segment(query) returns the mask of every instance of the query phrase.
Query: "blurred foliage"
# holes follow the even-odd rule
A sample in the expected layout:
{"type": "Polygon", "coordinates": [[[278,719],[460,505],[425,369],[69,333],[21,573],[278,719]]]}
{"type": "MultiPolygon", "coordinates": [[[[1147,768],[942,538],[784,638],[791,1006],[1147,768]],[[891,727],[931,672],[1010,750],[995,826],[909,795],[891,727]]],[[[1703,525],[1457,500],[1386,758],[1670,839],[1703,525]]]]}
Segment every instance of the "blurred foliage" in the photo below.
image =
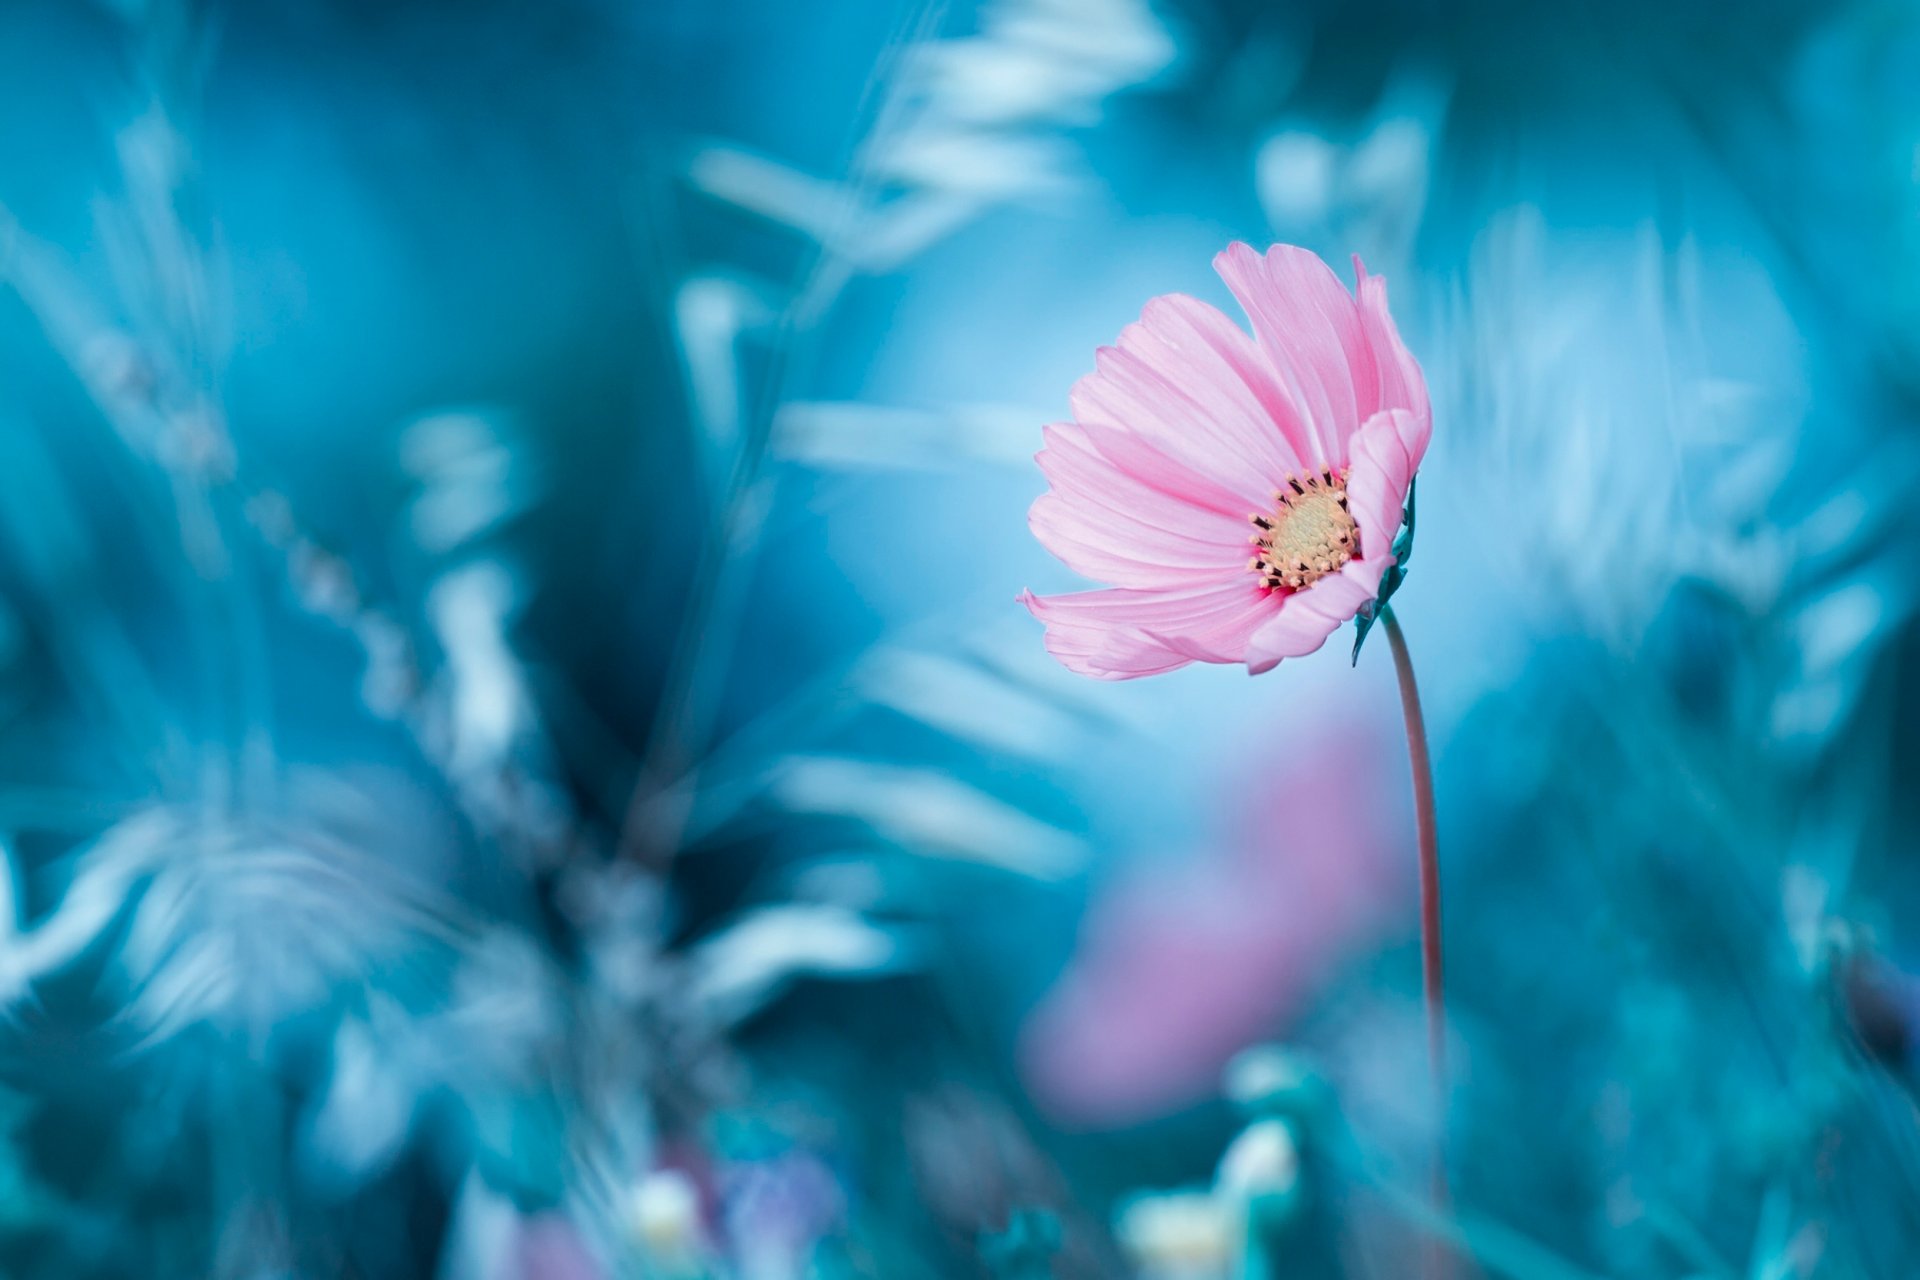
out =
{"type": "Polygon", "coordinates": [[[1032,0],[866,5],[30,0],[0,19],[0,1134],[0,1272],[21,1278],[422,1277],[450,1280],[982,1276],[1401,1277],[1434,1230],[1489,1276],[1906,1277],[1920,1260],[1912,821],[1915,556],[1920,9],[1896,3],[1251,3],[1235,0],[1032,0]],[[1092,356],[1156,292],[1222,294],[1204,264],[1230,238],[1295,241],[1382,274],[1434,388],[1438,429],[1421,496],[1421,567],[1395,599],[1418,651],[1439,753],[1456,1086],[1443,1116],[1424,1101],[1402,758],[1343,734],[1390,715],[1377,652],[1357,671],[1324,654],[1246,687],[1219,670],[1093,689],[1052,668],[1010,598],[1052,567],[1024,535],[1030,452],[1092,356]],[[1367,820],[1303,829],[1262,803],[1313,806],[1328,784],[1367,820]],[[1436,1141],[1454,1170],[1454,1211],[1436,1218],[1420,1191],[1436,1141]]]}

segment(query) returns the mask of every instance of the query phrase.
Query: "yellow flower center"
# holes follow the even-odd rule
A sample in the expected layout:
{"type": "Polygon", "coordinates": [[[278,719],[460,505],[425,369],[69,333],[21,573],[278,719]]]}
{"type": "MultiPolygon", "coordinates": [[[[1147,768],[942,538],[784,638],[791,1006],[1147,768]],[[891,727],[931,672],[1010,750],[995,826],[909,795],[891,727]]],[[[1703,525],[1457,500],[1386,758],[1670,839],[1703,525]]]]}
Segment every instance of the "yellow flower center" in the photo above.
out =
{"type": "Polygon", "coordinates": [[[1257,551],[1248,564],[1268,589],[1302,590],[1360,555],[1360,532],[1349,510],[1346,488],[1347,472],[1327,468],[1316,474],[1289,478],[1275,493],[1275,506],[1267,512],[1251,514],[1249,518],[1259,531],[1250,539],[1257,551]]]}

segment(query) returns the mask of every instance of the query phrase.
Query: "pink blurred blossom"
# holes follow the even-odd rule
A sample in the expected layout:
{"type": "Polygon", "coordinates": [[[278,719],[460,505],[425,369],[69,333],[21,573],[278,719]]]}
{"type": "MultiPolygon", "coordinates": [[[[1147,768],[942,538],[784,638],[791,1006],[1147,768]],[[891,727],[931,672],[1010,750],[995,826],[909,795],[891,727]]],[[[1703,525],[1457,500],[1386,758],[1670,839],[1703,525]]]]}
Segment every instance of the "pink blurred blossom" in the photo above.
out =
{"type": "Polygon", "coordinates": [[[1046,646],[1070,670],[1102,679],[1127,679],[1171,670],[1191,662],[1244,663],[1255,673],[1313,651],[1380,591],[1409,487],[1426,451],[1432,421],[1424,377],[1394,329],[1383,281],[1357,265],[1357,298],[1315,254],[1280,244],[1263,255],[1238,242],[1217,256],[1213,264],[1252,322],[1253,337],[1207,303],[1177,293],[1152,299],[1071,393],[1074,421],[1048,426],[1039,462],[1052,488],[1033,505],[1029,523],[1042,543],[1071,568],[1112,588],[1021,600],[1046,626],[1046,646]]]}
{"type": "Polygon", "coordinates": [[[507,1273],[517,1280],[605,1280],[608,1275],[568,1218],[557,1212],[541,1212],[521,1219],[514,1235],[514,1263],[507,1273]]]}
{"type": "Polygon", "coordinates": [[[1020,1064],[1034,1098],[1061,1123],[1091,1127],[1122,1125],[1154,1117],[1213,1095],[1227,1061],[1244,1047],[1284,1032],[1341,964],[1397,927],[1412,896],[1412,871],[1402,857],[1409,818],[1401,801],[1403,760],[1397,741],[1372,728],[1381,717],[1357,715],[1289,724],[1283,739],[1255,744],[1242,775],[1226,779],[1230,817],[1221,855],[1122,873],[1090,903],[1075,958],[1023,1027],[1020,1064]]]}

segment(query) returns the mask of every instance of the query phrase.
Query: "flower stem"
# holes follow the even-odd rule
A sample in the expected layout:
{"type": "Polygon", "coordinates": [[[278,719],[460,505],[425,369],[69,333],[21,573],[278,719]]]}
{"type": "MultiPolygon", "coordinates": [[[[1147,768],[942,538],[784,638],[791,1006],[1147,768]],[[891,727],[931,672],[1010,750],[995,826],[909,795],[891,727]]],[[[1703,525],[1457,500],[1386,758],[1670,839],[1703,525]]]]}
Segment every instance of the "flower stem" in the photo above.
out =
{"type": "MultiPolygon", "coordinates": [[[[1380,619],[1388,638],[1396,669],[1409,750],[1418,844],[1424,1001],[1437,1126],[1443,1131],[1447,1099],[1440,888],[1434,791],[1425,722],[1411,657],[1402,629],[1390,606],[1381,606],[1380,619]]],[[[1436,1143],[1431,1189],[1436,1211],[1446,1213],[1450,1202],[1443,1145],[1436,1143]]],[[[1436,1241],[1428,1252],[1426,1274],[1432,1279],[1444,1273],[1446,1249],[1436,1241]]]]}

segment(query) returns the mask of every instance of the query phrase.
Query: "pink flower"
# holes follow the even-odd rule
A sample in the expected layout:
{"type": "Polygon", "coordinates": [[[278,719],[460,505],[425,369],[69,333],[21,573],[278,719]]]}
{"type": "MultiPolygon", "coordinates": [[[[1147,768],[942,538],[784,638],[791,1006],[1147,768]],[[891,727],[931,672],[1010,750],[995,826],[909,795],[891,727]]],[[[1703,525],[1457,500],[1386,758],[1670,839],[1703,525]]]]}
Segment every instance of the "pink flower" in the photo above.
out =
{"type": "Polygon", "coordinates": [[[1217,849],[1182,859],[1177,867],[1119,869],[1093,894],[1074,956],[1056,986],[1035,1006],[1021,1032],[1020,1065],[1031,1095],[1054,1120],[1069,1127],[1107,1128],[1144,1122],[1215,1094],[1222,1070],[1235,1053],[1260,1040],[1288,1034],[1353,956],[1366,953],[1394,931],[1413,890],[1411,871],[1395,856],[1404,809],[1382,784],[1402,764],[1373,716],[1340,716],[1289,724],[1247,754],[1247,766],[1224,778],[1217,801],[1230,822],[1217,849]],[[1303,730],[1317,743],[1312,753],[1294,751],[1303,730]]]}
{"type": "Polygon", "coordinates": [[[1384,282],[1359,266],[1357,299],[1315,254],[1280,244],[1263,255],[1238,242],[1216,257],[1214,266],[1253,323],[1251,338],[1217,309],[1184,294],[1155,297],[1071,392],[1074,421],[1048,426],[1038,460],[1052,487],[1031,508],[1030,525],[1041,542],[1073,570],[1115,585],[1109,589],[1020,600],[1045,624],[1047,649],[1071,670],[1101,679],[1126,679],[1169,671],[1193,661],[1246,664],[1254,674],[1318,649],[1337,628],[1380,597],[1409,490],[1428,444],[1432,418],[1423,374],[1401,341],[1388,312],[1384,282]]]}

